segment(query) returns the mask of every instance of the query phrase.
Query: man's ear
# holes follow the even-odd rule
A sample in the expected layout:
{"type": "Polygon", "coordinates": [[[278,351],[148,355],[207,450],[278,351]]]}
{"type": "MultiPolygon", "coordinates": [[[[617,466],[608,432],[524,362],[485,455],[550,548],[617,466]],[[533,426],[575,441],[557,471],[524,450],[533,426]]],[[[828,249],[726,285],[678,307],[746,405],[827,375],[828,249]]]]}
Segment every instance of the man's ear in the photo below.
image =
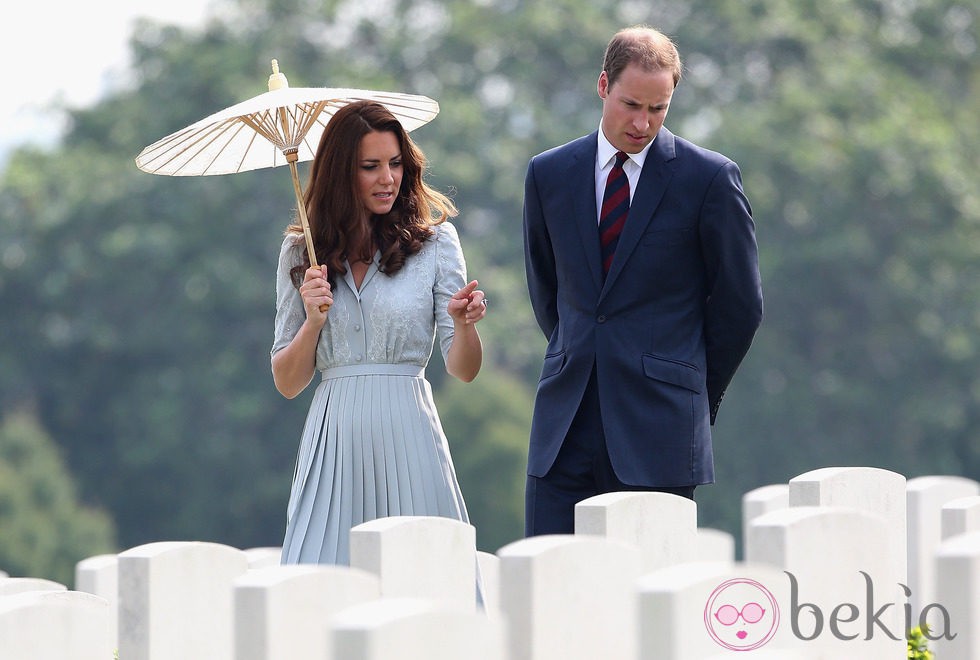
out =
{"type": "Polygon", "coordinates": [[[602,71],[598,79],[597,85],[597,89],[598,95],[601,99],[605,100],[608,94],[609,82],[607,73],[604,71],[602,71]]]}

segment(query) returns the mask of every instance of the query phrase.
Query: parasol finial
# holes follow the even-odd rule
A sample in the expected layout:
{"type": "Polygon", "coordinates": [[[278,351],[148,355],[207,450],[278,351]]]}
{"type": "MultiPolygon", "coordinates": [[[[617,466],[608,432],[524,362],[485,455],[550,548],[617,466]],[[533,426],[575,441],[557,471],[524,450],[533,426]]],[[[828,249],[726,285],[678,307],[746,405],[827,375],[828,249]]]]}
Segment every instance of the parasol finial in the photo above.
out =
{"type": "Polygon", "coordinates": [[[269,78],[268,83],[268,88],[270,92],[282,88],[289,87],[288,80],[284,74],[280,73],[277,59],[271,59],[272,74],[269,78]]]}

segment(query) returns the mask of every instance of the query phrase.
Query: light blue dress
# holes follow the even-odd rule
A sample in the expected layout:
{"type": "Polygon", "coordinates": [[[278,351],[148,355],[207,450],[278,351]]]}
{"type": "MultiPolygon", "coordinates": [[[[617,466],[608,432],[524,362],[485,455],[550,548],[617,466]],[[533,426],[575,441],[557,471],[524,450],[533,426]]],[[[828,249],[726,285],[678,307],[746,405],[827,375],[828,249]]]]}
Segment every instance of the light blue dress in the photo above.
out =
{"type": "MultiPolygon", "coordinates": [[[[400,515],[441,516],[469,522],[445,436],[424,371],[437,337],[444,359],[453,339],[453,322],[446,309],[450,299],[466,282],[465,264],[456,229],[449,223],[442,223],[418,253],[408,258],[403,268],[390,277],[378,271],[380,253],[376,253],[358,291],[349,270],[333,287],[334,300],[316,350],[317,387],[302,433],[288,505],[281,563],[349,564],[349,532],[352,527],[375,518],[400,515]]],[[[277,308],[273,354],[288,345],[306,318],[300,294],[290,280],[289,269],[301,262],[305,242],[301,236],[287,236],[282,245],[277,275],[277,308]]]]}

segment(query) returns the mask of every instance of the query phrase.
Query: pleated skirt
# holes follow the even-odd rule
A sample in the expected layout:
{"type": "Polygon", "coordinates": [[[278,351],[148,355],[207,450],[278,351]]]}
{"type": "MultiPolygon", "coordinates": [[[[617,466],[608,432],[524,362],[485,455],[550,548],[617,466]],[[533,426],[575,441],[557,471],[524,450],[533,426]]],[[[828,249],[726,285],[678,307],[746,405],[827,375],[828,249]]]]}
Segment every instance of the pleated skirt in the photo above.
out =
{"type": "Polygon", "coordinates": [[[374,365],[342,366],[322,372],[302,434],[287,510],[287,522],[282,553],[282,564],[309,563],[349,565],[349,533],[353,526],[381,517],[405,515],[440,516],[469,522],[446,439],[423,368],[413,365],[374,365]]]}

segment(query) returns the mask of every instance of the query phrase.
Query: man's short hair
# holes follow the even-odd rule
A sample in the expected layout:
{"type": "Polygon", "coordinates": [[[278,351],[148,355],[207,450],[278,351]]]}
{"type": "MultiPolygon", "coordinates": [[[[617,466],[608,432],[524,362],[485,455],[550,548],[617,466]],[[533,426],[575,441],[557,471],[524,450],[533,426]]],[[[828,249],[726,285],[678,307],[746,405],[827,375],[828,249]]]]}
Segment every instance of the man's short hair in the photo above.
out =
{"type": "Polygon", "coordinates": [[[681,58],[674,42],[660,31],[645,25],[638,25],[618,31],[610,40],[605,51],[603,62],[603,69],[606,73],[610,87],[614,83],[629,64],[634,63],[649,72],[665,70],[672,72],[675,88],[681,78],[682,70],[681,58]]]}

